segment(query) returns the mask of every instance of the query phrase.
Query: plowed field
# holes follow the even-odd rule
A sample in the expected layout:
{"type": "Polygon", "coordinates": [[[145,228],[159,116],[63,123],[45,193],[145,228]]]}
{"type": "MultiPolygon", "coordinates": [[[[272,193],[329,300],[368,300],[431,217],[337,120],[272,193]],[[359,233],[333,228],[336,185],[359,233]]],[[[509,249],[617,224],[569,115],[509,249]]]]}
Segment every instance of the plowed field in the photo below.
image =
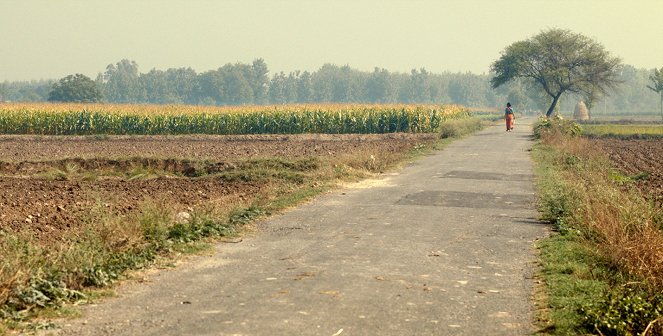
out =
{"type": "Polygon", "coordinates": [[[595,144],[608,155],[613,165],[627,175],[632,176],[639,175],[643,177],[637,179],[635,183],[650,199],[655,200],[659,205],[663,203],[663,139],[641,140],[599,139],[591,139],[591,143],[595,144]]]}
{"type": "Polygon", "coordinates": [[[91,214],[107,210],[115,216],[127,215],[148,201],[167,205],[175,211],[194,208],[210,203],[222,203],[231,199],[253,198],[265,187],[264,182],[222,178],[215,174],[234,168],[237,164],[249,159],[278,157],[287,160],[299,160],[307,158],[316,158],[333,162],[339,157],[350,155],[366,156],[405,152],[419,144],[429,143],[436,138],[432,135],[389,134],[385,135],[305,135],[283,136],[122,136],[84,137],[0,136],[0,230],[30,230],[43,240],[53,239],[90,218],[91,214]]]}

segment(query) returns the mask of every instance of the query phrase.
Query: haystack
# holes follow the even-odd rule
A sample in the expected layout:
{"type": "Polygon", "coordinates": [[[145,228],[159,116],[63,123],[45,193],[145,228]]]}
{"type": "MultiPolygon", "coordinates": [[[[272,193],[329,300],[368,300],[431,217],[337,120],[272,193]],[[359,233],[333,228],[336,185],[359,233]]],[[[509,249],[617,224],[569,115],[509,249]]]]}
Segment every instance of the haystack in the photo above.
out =
{"type": "Polygon", "coordinates": [[[584,102],[583,101],[579,101],[576,105],[574,110],[574,114],[573,116],[575,120],[589,120],[589,111],[584,102]]]}

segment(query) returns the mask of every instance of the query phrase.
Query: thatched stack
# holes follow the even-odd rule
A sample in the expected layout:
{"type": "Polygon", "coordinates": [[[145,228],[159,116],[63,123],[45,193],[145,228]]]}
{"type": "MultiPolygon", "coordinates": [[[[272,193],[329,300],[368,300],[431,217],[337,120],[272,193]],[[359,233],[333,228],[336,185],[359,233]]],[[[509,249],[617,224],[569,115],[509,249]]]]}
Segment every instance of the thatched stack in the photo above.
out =
{"type": "Polygon", "coordinates": [[[574,110],[574,114],[573,116],[575,120],[589,120],[589,111],[584,102],[583,101],[579,101],[576,105],[574,110]]]}

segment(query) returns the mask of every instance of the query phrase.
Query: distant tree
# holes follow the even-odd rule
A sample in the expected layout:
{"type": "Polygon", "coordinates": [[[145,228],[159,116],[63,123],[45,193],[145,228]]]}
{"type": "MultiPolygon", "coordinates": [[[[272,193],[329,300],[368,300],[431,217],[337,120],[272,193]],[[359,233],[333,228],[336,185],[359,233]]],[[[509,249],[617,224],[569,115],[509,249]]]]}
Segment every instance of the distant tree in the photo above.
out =
{"type": "Polygon", "coordinates": [[[142,102],[146,100],[145,90],[140,81],[137,62],[124,59],[114,64],[109,64],[103,76],[104,85],[103,90],[104,95],[108,101],[118,103],[131,103],[142,102]]]}
{"type": "Polygon", "coordinates": [[[314,101],[314,94],[312,78],[311,74],[307,71],[303,71],[298,77],[296,86],[298,102],[305,103],[309,103],[314,101]]]}
{"type": "Polygon", "coordinates": [[[145,91],[145,102],[159,104],[183,104],[185,103],[194,104],[198,102],[193,96],[194,91],[197,79],[195,71],[190,68],[171,68],[165,71],[154,69],[147,73],[141,74],[139,78],[141,86],[145,91]]]}
{"type": "Polygon", "coordinates": [[[491,80],[492,87],[496,88],[516,78],[526,78],[534,83],[552,99],[545,116],[551,116],[562,94],[568,92],[586,96],[596,93],[606,94],[619,83],[619,71],[621,67],[621,60],[610,55],[601,44],[585,36],[561,29],[548,29],[529,39],[513,43],[504,50],[501,57],[491,65],[491,70],[495,75],[491,80]]]}
{"type": "Polygon", "coordinates": [[[253,94],[256,103],[261,104],[267,103],[268,98],[269,84],[270,80],[268,76],[269,72],[268,67],[265,61],[261,58],[260,58],[253,61],[251,66],[252,74],[250,83],[253,88],[254,93],[253,94]]]}
{"type": "Polygon", "coordinates": [[[140,75],[140,82],[146,93],[145,98],[146,102],[156,104],[166,104],[173,103],[172,99],[164,71],[154,69],[149,72],[140,75]]]}
{"type": "Polygon", "coordinates": [[[282,72],[274,74],[269,85],[269,89],[268,93],[270,102],[274,104],[285,104],[287,101],[286,90],[286,86],[287,76],[282,72]]]}
{"type": "Polygon", "coordinates": [[[198,104],[207,105],[218,105],[222,103],[223,98],[225,95],[225,85],[222,76],[218,70],[211,70],[200,74],[199,73],[195,93],[198,104]]]}
{"type": "Polygon", "coordinates": [[[430,103],[432,99],[431,88],[431,74],[424,68],[419,69],[421,70],[412,69],[410,74],[411,86],[411,102],[416,103],[430,103]]]}
{"type": "Polygon", "coordinates": [[[225,89],[224,95],[221,101],[223,105],[233,105],[252,104],[254,101],[254,88],[252,85],[252,71],[250,66],[237,63],[239,64],[227,64],[218,70],[223,80],[225,89]]]}
{"type": "Polygon", "coordinates": [[[585,105],[588,111],[588,118],[591,119],[592,115],[592,111],[596,104],[596,102],[600,100],[602,96],[601,93],[595,90],[589,90],[591,91],[584,95],[585,101],[585,105]]]}
{"type": "Polygon", "coordinates": [[[7,82],[2,82],[4,83],[0,83],[0,102],[4,102],[7,100],[8,92],[8,86],[9,86],[7,82]]]}
{"type": "Polygon", "coordinates": [[[661,117],[663,118],[663,66],[660,70],[658,69],[654,69],[654,74],[649,77],[650,81],[651,81],[651,85],[647,85],[648,88],[657,93],[661,96],[660,97],[661,117]]]}
{"type": "Polygon", "coordinates": [[[53,84],[52,89],[48,96],[48,101],[55,102],[67,102],[88,103],[101,101],[102,95],[95,81],[84,75],[80,74],[65,76],[59,81],[53,84]]]}
{"type": "Polygon", "coordinates": [[[486,106],[486,93],[485,95],[487,85],[484,79],[477,75],[467,73],[465,74],[457,74],[453,76],[449,84],[449,95],[453,103],[476,107],[486,106]]]}

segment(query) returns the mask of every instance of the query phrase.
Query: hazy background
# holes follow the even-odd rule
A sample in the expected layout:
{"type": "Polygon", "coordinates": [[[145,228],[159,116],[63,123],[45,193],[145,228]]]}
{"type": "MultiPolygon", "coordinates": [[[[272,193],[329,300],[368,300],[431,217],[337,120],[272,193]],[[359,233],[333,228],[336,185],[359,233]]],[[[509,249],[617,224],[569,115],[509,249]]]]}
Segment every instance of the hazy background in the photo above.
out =
{"type": "Polygon", "coordinates": [[[214,1],[192,0],[108,0],[0,0],[0,82],[39,79],[58,79],[73,73],[82,73],[92,78],[105,70],[106,65],[128,58],[138,63],[140,72],[179,67],[190,67],[199,72],[215,69],[227,63],[248,63],[257,58],[263,58],[269,66],[270,73],[298,70],[315,70],[325,63],[350,66],[366,72],[378,67],[399,73],[423,67],[432,72],[460,72],[487,73],[490,65],[507,45],[534,35],[546,28],[567,28],[595,39],[627,64],[646,69],[663,67],[663,0],[452,0],[448,1],[402,0],[220,0],[214,1]]]}

